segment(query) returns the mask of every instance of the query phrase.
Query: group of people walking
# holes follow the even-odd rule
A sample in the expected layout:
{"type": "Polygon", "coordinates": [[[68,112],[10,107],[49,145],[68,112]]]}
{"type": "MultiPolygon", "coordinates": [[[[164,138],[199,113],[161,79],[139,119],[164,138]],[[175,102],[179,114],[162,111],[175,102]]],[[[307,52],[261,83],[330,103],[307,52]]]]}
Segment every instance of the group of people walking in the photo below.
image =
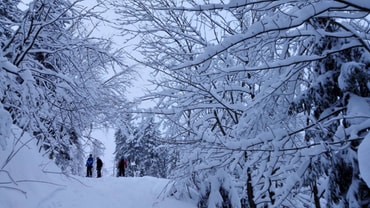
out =
{"type": "MultiPolygon", "coordinates": [[[[89,157],[86,162],[87,172],[86,177],[92,177],[92,171],[94,163],[94,160],[91,153],[89,156],[89,157]]],[[[96,159],[96,163],[97,177],[100,178],[102,176],[101,172],[103,165],[103,164],[102,160],[98,157],[96,159]]]]}
{"type": "MultiPolygon", "coordinates": [[[[118,161],[117,167],[118,171],[117,177],[124,177],[125,175],[125,169],[127,166],[128,165],[127,160],[126,160],[122,158],[118,161]]],[[[86,162],[86,165],[87,171],[86,177],[92,177],[92,173],[94,164],[94,159],[92,155],[93,154],[90,154],[86,162]]],[[[102,160],[98,157],[96,158],[96,162],[97,178],[103,177],[101,172],[103,165],[103,164],[102,160]]]]}

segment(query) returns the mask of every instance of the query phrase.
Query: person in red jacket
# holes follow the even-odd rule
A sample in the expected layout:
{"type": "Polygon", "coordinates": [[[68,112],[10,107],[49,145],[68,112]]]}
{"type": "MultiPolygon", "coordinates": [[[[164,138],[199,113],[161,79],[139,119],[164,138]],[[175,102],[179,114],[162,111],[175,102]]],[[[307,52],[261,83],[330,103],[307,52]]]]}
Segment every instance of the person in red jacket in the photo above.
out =
{"type": "Polygon", "coordinates": [[[118,171],[118,177],[124,177],[125,175],[125,169],[127,166],[127,162],[126,160],[122,158],[123,159],[120,159],[117,165],[118,171]]]}
{"type": "Polygon", "coordinates": [[[102,175],[101,172],[103,165],[103,164],[102,160],[98,157],[97,156],[96,167],[97,172],[97,176],[99,179],[102,175]]]}

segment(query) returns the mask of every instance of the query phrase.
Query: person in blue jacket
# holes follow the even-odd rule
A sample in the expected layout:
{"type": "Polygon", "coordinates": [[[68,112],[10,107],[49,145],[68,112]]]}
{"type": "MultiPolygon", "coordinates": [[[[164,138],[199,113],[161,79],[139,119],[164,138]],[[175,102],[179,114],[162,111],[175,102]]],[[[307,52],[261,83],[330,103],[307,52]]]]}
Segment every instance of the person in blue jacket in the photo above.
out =
{"type": "Polygon", "coordinates": [[[89,157],[86,162],[87,172],[86,177],[92,177],[92,172],[94,160],[92,156],[92,154],[90,154],[89,157]]]}

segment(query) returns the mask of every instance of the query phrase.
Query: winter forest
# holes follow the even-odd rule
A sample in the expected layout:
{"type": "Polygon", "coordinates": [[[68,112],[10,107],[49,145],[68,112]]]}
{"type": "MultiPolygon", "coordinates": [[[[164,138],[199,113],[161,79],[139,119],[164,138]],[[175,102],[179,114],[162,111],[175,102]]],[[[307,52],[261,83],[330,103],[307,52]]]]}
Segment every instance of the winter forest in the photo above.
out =
{"type": "Polygon", "coordinates": [[[162,193],[171,198],[182,201],[193,201],[198,208],[314,207],[370,207],[370,3],[366,0],[101,0],[1,0],[0,8],[0,193],[23,191],[15,177],[18,173],[11,168],[17,162],[16,157],[31,146],[34,153],[56,164],[62,174],[69,177],[85,177],[85,158],[92,151],[96,157],[104,153],[104,143],[90,134],[95,129],[114,128],[115,160],[126,158],[129,162],[125,177],[152,177],[171,180],[162,193]],[[126,97],[136,78],[144,72],[150,73],[149,80],[152,88],[133,100],[126,97]],[[118,33],[97,36],[96,32],[112,27],[118,33]],[[142,105],[150,100],[151,106],[142,105]]]}

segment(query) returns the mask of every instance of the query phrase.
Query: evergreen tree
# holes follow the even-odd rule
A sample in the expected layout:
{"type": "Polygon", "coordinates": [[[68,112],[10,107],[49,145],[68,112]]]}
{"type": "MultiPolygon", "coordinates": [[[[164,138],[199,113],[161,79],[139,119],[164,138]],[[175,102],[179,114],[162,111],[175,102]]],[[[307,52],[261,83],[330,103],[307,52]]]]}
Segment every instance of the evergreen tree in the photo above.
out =
{"type": "Polygon", "coordinates": [[[134,130],[128,130],[127,125],[117,131],[115,135],[116,141],[116,159],[118,160],[124,158],[130,162],[130,166],[126,170],[128,176],[151,176],[165,178],[167,171],[167,155],[166,148],[160,145],[160,134],[158,130],[158,127],[155,123],[153,118],[144,118],[144,120],[140,122],[134,130]]]}
{"type": "MultiPolygon", "coordinates": [[[[368,100],[370,95],[370,89],[366,86],[370,76],[368,64],[369,64],[368,53],[364,47],[351,47],[340,50],[338,53],[328,55],[321,60],[314,62],[306,76],[308,85],[305,85],[305,89],[298,97],[293,104],[295,111],[302,112],[307,116],[307,125],[309,126],[319,122],[325,124],[309,129],[305,133],[305,139],[310,143],[317,143],[322,142],[334,144],[344,142],[344,146],[331,145],[326,153],[313,158],[306,179],[312,189],[317,189],[318,184],[325,178],[328,182],[325,192],[325,198],[331,206],[350,207],[354,207],[361,206],[370,200],[370,190],[360,178],[357,157],[357,149],[361,138],[365,137],[368,126],[356,130],[357,138],[351,138],[351,134],[344,133],[355,126],[361,124],[350,119],[352,112],[353,104],[351,100],[358,98],[368,100]]],[[[351,38],[343,38],[332,36],[324,36],[317,42],[313,54],[320,55],[327,51],[340,49],[345,45],[357,42],[351,38]]],[[[332,34],[346,31],[347,27],[333,18],[313,18],[308,24],[315,30],[321,30],[332,34]]],[[[316,192],[315,199],[316,207],[320,207],[319,204],[324,192],[312,191],[316,192]]]]}
{"type": "Polygon", "coordinates": [[[136,143],[134,147],[136,154],[136,163],[141,171],[141,174],[150,176],[166,178],[166,161],[167,160],[166,149],[162,146],[161,148],[160,143],[161,139],[160,137],[160,133],[157,126],[154,121],[154,118],[145,118],[142,122],[138,124],[139,128],[135,136],[136,143]]]}
{"type": "MultiPolygon", "coordinates": [[[[115,153],[115,157],[117,165],[118,165],[119,160],[124,159],[130,163],[132,162],[133,158],[129,151],[131,141],[133,140],[134,136],[134,131],[135,131],[134,127],[132,123],[133,119],[132,120],[132,115],[128,113],[125,113],[120,119],[120,125],[118,129],[115,133],[115,142],[116,146],[115,153]]],[[[133,176],[134,174],[132,169],[131,164],[125,169],[126,175],[133,176]]]]}

